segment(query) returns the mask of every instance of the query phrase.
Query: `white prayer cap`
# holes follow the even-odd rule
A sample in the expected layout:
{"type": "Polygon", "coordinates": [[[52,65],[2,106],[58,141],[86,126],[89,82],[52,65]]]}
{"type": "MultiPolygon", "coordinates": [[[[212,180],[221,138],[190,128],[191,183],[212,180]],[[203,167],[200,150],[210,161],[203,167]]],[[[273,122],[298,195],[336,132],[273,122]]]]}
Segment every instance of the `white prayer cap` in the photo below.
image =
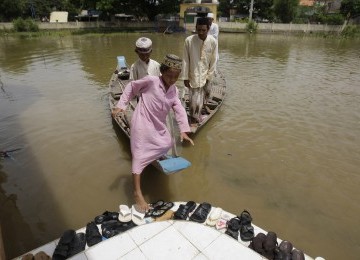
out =
{"type": "Polygon", "coordinates": [[[136,46],[136,51],[142,53],[147,53],[151,52],[152,48],[152,42],[149,38],[143,37],[142,37],[138,39],[135,44],[136,46]]]}
{"type": "Polygon", "coordinates": [[[212,13],[208,13],[207,16],[209,18],[214,18],[214,14],[212,13]]]}

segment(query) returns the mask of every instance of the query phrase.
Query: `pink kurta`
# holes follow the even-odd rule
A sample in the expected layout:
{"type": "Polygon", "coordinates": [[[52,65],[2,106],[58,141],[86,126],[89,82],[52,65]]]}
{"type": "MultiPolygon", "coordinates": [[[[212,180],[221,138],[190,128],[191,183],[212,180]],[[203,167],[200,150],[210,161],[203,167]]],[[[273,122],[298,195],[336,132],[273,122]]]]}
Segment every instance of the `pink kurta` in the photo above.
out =
{"type": "Polygon", "coordinates": [[[130,137],[132,157],[132,172],[136,174],[140,174],[146,166],[167,153],[171,147],[173,142],[169,131],[166,126],[166,118],[171,108],[173,108],[178,125],[181,132],[190,132],[187,116],[186,112],[179,99],[176,87],[173,85],[166,91],[162,80],[157,76],[147,76],[139,80],[133,81],[127,84],[124,91],[117,105],[117,107],[125,110],[130,100],[137,96],[141,96],[139,102],[135,109],[131,123],[131,132],[130,137]]]}

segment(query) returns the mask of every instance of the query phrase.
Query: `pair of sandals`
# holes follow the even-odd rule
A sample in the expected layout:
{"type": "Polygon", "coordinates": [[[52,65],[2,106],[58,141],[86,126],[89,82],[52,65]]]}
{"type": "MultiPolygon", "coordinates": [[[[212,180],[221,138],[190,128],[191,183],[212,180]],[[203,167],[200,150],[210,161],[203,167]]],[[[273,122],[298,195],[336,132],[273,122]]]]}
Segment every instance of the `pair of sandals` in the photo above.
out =
{"type": "Polygon", "coordinates": [[[125,222],[121,222],[118,220],[109,220],[111,221],[104,222],[101,226],[101,232],[103,237],[108,238],[112,237],[116,235],[126,231],[136,226],[138,226],[132,221],[125,222]]]}
{"type": "Polygon", "coordinates": [[[165,202],[162,200],[158,200],[157,202],[149,204],[150,208],[145,214],[145,218],[149,217],[154,218],[158,218],[162,216],[175,205],[171,202],[165,202]]]}
{"type": "Polygon", "coordinates": [[[86,245],[86,241],[85,234],[83,233],[77,233],[73,230],[66,230],[60,238],[58,243],[54,251],[52,258],[54,260],[63,260],[68,258],[84,250],[86,245]]]}
{"type": "MultiPolygon", "coordinates": [[[[269,231],[266,235],[263,233],[258,233],[252,240],[249,246],[249,248],[253,249],[255,251],[268,259],[275,259],[275,255],[277,255],[280,257],[280,254],[276,254],[278,248],[277,235],[275,232],[269,231]]],[[[283,259],[281,256],[281,258],[278,259],[283,259]]],[[[291,248],[292,250],[292,246],[291,244],[291,248]]],[[[283,258],[286,259],[288,258],[283,258]]]]}
{"type": "Polygon", "coordinates": [[[205,202],[201,203],[197,208],[197,204],[193,201],[188,201],[185,205],[181,204],[175,213],[173,218],[176,220],[186,220],[189,218],[190,221],[193,221],[199,223],[204,223],[207,219],[212,207],[209,203],[205,202]],[[191,212],[193,212],[190,217],[189,216],[191,212]]]}
{"type": "Polygon", "coordinates": [[[254,229],[252,225],[251,224],[252,218],[250,213],[246,210],[244,210],[240,215],[229,220],[227,224],[227,229],[224,233],[232,237],[237,240],[238,240],[239,234],[240,232],[240,237],[242,241],[251,241],[254,237],[254,229]]]}
{"type": "Polygon", "coordinates": [[[295,248],[293,248],[293,246],[291,242],[285,240],[280,243],[280,244],[275,250],[275,255],[274,260],[304,260],[305,258],[305,256],[303,252],[302,251],[295,248]]]}

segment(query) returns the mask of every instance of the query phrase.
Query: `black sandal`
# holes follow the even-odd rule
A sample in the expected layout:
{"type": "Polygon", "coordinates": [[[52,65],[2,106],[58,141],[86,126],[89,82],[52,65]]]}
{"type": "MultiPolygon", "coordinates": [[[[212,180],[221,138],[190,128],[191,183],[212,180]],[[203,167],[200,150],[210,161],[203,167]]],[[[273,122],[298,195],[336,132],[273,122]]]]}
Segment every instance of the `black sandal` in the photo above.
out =
{"type": "Polygon", "coordinates": [[[291,254],[292,256],[292,258],[290,259],[295,260],[303,260],[305,259],[305,255],[304,254],[301,250],[295,249],[293,249],[291,254]]]}
{"type": "Polygon", "coordinates": [[[95,218],[94,220],[96,224],[101,224],[106,221],[113,220],[114,220],[118,219],[119,215],[119,213],[117,212],[113,212],[105,211],[103,214],[96,217],[95,218]]]}
{"type": "Polygon", "coordinates": [[[246,210],[244,210],[238,217],[240,220],[240,224],[243,225],[251,225],[252,219],[251,214],[246,210]]]}
{"type": "Polygon", "coordinates": [[[114,221],[110,222],[110,221],[106,224],[101,226],[102,236],[106,237],[104,238],[109,238],[121,233],[122,233],[136,226],[136,225],[133,221],[125,222],[114,221]]]}
{"type": "Polygon", "coordinates": [[[61,237],[55,249],[53,254],[52,259],[57,260],[62,260],[67,258],[69,253],[70,247],[71,242],[74,240],[76,234],[74,230],[66,230],[61,237]]]}
{"type": "Polygon", "coordinates": [[[76,234],[73,240],[70,244],[70,248],[67,258],[68,256],[68,258],[85,250],[86,244],[86,240],[85,233],[84,233],[81,232],[76,234]]]}
{"type": "Polygon", "coordinates": [[[174,214],[174,219],[183,220],[187,220],[187,219],[189,215],[196,207],[196,203],[193,201],[188,201],[184,206],[182,203],[174,214]]]}
{"type": "Polygon", "coordinates": [[[86,241],[88,246],[90,247],[102,241],[102,237],[96,224],[94,223],[96,222],[89,222],[86,227],[86,241]]]}
{"type": "Polygon", "coordinates": [[[275,232],[269,231],[266,236],[266,238],[263,244],[263,249],[264,247],[265,252],[264,256],[268,258],[269,259],[274,259],[278,244],[277,239],[277,235],[275,232]]]}
{"type": "Polygon", "coordinates": [[[249,248],[253,249],[256,252],[262,255],[264,254],[263,243],[265,241],[266,237],[267,236],[263,233],[258,233],[252,240],[249,246],[249,248]]]}
{"type": "Polygon", "coordinates": [[[238,217],[235,217],[231,219],[227,222],[227,230],[225,231],[225,235],[226,234],[237,240],[238,240],[240,225],[240,221],[238,217]]]}
{"type": "Polygon", "coordinates": [[[208,215],[211,210],[212,206],[209,203],[205,202],[203,203],[202,203],[196,208],[194,212],[190,217],[189,219],[192,221],[200,223],[204,223],[206,220],[208,215]]]}
{"type": "Polygon", "coordinates": [[[254,229],[252,225],[241,225],[240,232],[240,237],[242,241],[251,241],[254,237],[254,229]]]}

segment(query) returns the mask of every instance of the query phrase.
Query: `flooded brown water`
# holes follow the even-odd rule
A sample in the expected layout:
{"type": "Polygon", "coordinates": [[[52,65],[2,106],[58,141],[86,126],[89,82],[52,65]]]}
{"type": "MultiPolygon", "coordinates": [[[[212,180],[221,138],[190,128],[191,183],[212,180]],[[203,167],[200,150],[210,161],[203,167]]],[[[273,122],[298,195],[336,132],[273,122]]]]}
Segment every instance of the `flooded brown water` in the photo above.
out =
{"type": "MultiPolygon", "coordinates": [[[[228,94],[223,106],[216,116],[194,137],[195,147],[183,146],[180,152],[194,164],[188,170],[169,176],[162,175],[150,166],[143,175],[143,189],[148,200],[188,201],[207,202],[238,215],[244,208],[251,212],[255,224],[267,230],[275,231],[280,238],[288,240],[311,256],[321,256],[327,259],[359,259],[360,251],[359,237],[360,193],[360,55],[359,40],[347,40],[264,35],[221,34],[219,66],[227,80],[228,94]]],[[[30,39],[0,38],[0,150],[23,148],[0,161],[0,218],[7,257],[12,258],[57,238],[67,229],[78,229],[106,210],[117,211],[119,204],[132,204],[131,154],[128,141],[111,119],[107,101],[107,83],[116,64],[116,55],[124,55],[130,65],[135,59],[133,44],[140,34],[36,38],[30,39]]],[[[167,52],[181,55],[185,35],[144,34],[154,41],[153,58],[160,61],[167,52]]]]}

